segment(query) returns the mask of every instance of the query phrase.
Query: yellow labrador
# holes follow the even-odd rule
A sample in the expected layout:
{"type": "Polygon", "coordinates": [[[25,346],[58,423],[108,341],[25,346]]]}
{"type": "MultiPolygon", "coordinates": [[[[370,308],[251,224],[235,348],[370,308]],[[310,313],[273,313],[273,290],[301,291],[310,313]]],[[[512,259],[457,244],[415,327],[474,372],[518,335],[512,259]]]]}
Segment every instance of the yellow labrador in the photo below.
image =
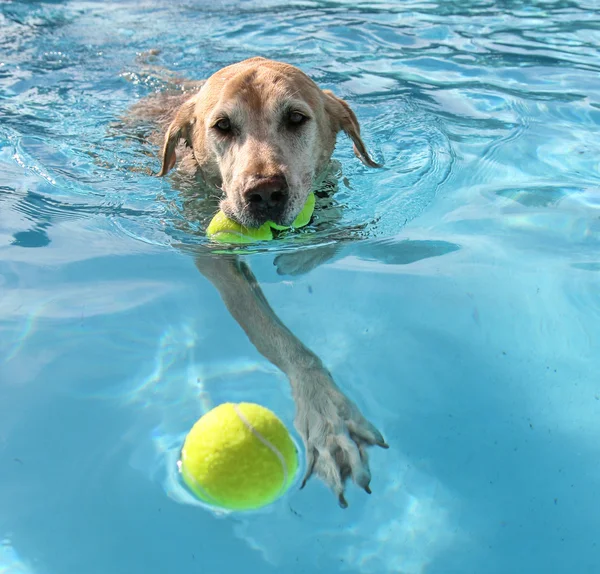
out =
{"type": "MultiPolygon", "coordinates": [[[[178,152],[185,167],[196,171],[202,181],[222,193],[221,209],[231,218],[249,227],[257,227],[269,219],[283,225],[290,224],[302,208],[310,191],[318,186],[329,164],[338,133],[343,130],[353,142],[356,156],[369,167],[379,166],[370,157],[361,138],[358,120],[348,104],[329,91],[321,89],[297,67],[261,58],[253,58],[222,69],[205,81],[194,86],[191,94],[155,98],[137,105],[137,114],[155,118],[165,129],[160,177],[176,166],[178,152]]],[[[334,491],[342,508],[347,506],[343,489],[349,476],[369,494],[371,478],[366,448],[371,445],[387,446],[381,434],[343,393],[317,355],[309,349],[281,322],[268,303],[249,267],[236,257],[206,253],[196,258],[197,267],[217,288],[231,314],[245,331],[256,349],[289,377],[296,406],[295,425],[306,447],[307,470],[302,487],[314,472],[334,491]]]]}
{"type": "Polygon", "coordinates": [[[198,169],[205,182],[222,190],[225,195],[220,208],[231,218],[249,227],[258,227],[268,220],[284,225],[290,225],[304,205],[310,191],[328,166],[336,141],[336,134],[342,129],[352,140],[358,157],[368,166],[378,166],[369,156],[361,137],[358,121],[348,104],[328,91],[321,90],[311,79],[297,68],[290,65],[261,58],[253,58],[222,69],[210,77],[198,92],[180,106],[165,136],[162,167],[159,175],[165,175],[176,163],[176,146],[183,140],[191,150],[198,169]]]}

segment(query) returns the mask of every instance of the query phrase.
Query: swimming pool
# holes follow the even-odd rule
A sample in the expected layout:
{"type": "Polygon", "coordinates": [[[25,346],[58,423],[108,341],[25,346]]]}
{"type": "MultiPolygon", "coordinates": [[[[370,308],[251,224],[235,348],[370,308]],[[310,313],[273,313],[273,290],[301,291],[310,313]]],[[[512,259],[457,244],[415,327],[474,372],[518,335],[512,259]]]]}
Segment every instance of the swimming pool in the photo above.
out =
{"type": "Polygon", "coordinates": [[[600,10],[594,1],[346,2],[147,1],[133,2],[0,2],[0,572],[26,574],[213,572],[334,572],[423,574],[596,573],[600,568],[600,399],[598,338],[600,333],[600,10]],[[372,497],[350,485],[346,511],[316,479],[261,513],[223,517],[198,506],[178,485],[173,467],[183,435],[202,412],[219,402],[249,400],[271,407],[292,427],[294,407],[285,377],[256,352],[184,248],[203,245],[202,223],[189,217],[197,197],[177,191],[176,177],[159,180],[157,152],[119,122],[131,104],[164,84],[158,73],[141,64],[138,54],[160,47],[151,64],[199,79],[227,64],[257,54],[291,62],[350,102],[360,118],[367,143],[386,168],[374,173],[354,162],[348,140],[340,135],[336,156],[348,181],[335,196],[342,220],[253,252],[247,258],[273,308],[297,336],[320,355],[340,385],[382,431],[392,448],[371,453],[372,497]],[[305,275],[290,275],[299,240],[327,247],[334,232],[359,226],[365,239],[345,244],[335,257],[305,275]]]}

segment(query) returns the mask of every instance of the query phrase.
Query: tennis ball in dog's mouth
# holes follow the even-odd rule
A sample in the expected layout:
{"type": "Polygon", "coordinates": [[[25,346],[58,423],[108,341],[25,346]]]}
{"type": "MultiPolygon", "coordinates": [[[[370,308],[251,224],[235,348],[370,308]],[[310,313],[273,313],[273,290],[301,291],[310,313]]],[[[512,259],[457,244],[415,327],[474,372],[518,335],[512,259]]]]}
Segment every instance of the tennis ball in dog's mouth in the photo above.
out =
{"type": "Polygon", "coordinates": [[[273,239],[272,230],[268,222],[257,228],[248,228],[228,218],[223,211],[219,211],[210,222],[206,232],[207,236],[212,240],[224,243],[233,243],[237,244],[252,243],[258,241],[264,241],[273,239]]]}
{"type": "Polygon", "coordinates": [[[251,510],[263,507],[273,502],[288,490],[293,482],[298,468],[298,455],[296,447],[285,425],[273,412],[262,406],[251,403],[225,403],[211,410],[198,420],[186,437],[182,451],[179,466],[182,477],[189,489],[201,500],[213,506],[229,510],[251,510]]]}
{"type": "Polygon", "coordinates": [[[315,207],[316,200],[315,195],[312,191],[308,197],[303,208],[294,221],[291,226],[284,226],[278,225],[272,222],[269,222],[270,226],[275,229],[280,230],[285,230],[290,228],[298,228],[303,227],[309,224],[313,214],[315,207]]]}
{"type": "Polygon", "coordinates": [[[311,191],[303,208],[294,221],[291,226],[283,226],[275,224],[274,222],[268,221],[259,228],[248,228],[230,219],[220,210],[211,221],[207,229],[206,234],[211,240],[223,243],[240,244],[252,243],[258,241],[265,241],[273,239],[273,234],[272,229],[281,230],[303,227],[309,223],[313,214],[316,200],[313,192],[311,191]]]}

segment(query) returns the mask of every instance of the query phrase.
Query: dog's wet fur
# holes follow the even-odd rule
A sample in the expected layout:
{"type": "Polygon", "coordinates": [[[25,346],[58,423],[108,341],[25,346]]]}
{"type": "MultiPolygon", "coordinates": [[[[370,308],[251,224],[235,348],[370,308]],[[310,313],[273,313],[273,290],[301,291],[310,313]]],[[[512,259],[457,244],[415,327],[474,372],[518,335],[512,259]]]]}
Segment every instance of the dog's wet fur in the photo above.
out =
{"type": "MultiPolygon", "coordinates": [[[[131,111],[131,116],[154,124],[155,128],[149,140],[162,144],[162,163],[158,176],[166,176],[172,168],[193,174],[205,185],[221,194],[220,206],[227,216],[248,227],[258,227],[268,220],[288,226],[302,209],[311,190],[317,188],[327,173],[338,133],[344,131],[352,141],[356,156],[368,167],[379,167],[369,154],[362,140],[357,117],[348,104],[328,90],[322,90],[307,75],[292,65],[256,57],[223,68],[204,81],[179,81],[179,91],[154,94],[138,102],[131,111]]],[[[366,447],[373,445],[388,448],[381,434],[343,393],[317,355],[309,349],[281,322],[268,303],[249,267],[235,255],[204,253],[196,257],[196,266],[218,289],[228,309],[260,352],[289,377],[296,406],[295,425],[305,444],[307,469],[302,486],[314,472],[335,492],[341,507],[348,506],[344,494],[345,482],[349,477],[369,494],[371,477],[366,447]]]]}

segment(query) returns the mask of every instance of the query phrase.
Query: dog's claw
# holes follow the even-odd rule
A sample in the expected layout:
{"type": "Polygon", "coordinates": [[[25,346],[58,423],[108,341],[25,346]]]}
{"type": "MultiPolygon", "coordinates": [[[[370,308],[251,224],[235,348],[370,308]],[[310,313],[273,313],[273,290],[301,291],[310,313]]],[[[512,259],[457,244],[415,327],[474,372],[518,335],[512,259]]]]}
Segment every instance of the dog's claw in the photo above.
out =
{"type": "Polygon", "coordinates": [[[387,450],[389,447],[380,431],[371,423],[363,419],[359,421],[352,421],[350,425],[350,430],[353,435],[370,445],[376,445],[387,450]]]}
{"type": "Polygon", "coordinates": [[[302,381],[294,381],[297,409],[295,424],[304,441],[307,459],[307,471],[301,485],[302,489],[314,473],[324,481],[335,494],[341,507],[346,508],[347,502],[344,496],[344,484],[350,476],[356,484],[367,493],[371,494],[370,484],[371,478],[367,450],[369,446],[378,445],[384,448],[389,447],[381,434],[360,412],[354,403],[347,398],[334,383],[329,373],[323,368],[311,373],[304,373],[302,381]]]}
{"type": "Polygon", "coordinates": [[[308,481],[312,475],[314,470],[316,460],[316,456],[313,450],[309,450],[307,453],[307,470],[301,484],[300,489],[303,489],[308,481]]]}

